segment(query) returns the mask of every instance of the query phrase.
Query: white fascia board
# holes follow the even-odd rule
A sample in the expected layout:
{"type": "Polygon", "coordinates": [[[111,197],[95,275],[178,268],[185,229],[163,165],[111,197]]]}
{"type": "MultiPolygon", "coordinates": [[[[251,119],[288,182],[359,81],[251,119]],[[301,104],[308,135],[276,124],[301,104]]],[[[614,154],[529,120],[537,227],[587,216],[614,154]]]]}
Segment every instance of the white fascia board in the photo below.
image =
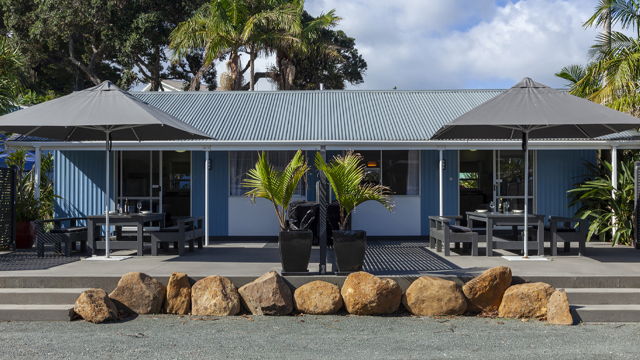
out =
{"type": "MultiPolygon", "coordinates": [[[[459,140],[415,141],[256,141],[252,142],[242,141],[201,141],[177,141],[173,142],[165,141],[122,142],[114,141],[112,149],[117,150],[136,150],[140,151],[159,150],[187,150],[198,151],[202,150],[221,151],[248,150],[317,150],[324,144],[328,150],[358,149],[363,150],[369,149],[408,150],[454,150],[491,149],[514,150],[521,149],[521,141],[470,141],[459,140]]],[[[620,149],[635,149],[640,148],[640,141],[586,140],[539,141],[531,140],[528,147],[532,150],[560,150],[609,149],[615,145],[620,149]]],[[[35,142],[9,141],[6,146],[13,147],[25,147],[32,148],[39,147],[43,150],[95,150],[100,151],[105,149],[104,141],[80,142],[35,142]]]]}

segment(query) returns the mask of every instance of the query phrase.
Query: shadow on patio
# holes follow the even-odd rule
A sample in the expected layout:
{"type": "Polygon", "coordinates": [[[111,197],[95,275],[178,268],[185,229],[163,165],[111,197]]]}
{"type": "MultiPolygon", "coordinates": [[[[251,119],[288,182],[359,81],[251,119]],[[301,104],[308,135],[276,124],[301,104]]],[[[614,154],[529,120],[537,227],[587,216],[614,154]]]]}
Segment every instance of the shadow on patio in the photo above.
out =
{"type": "Polygon", "coordinates": [[[12,252],[0,253],[0,271],[42,270],[44,270],[78,261],[82,259],[84,254],[79,254],[75,256],[67,257],[55,254],[49,251],[45,252],[45,256],[42,258],[37,258],[35,247],[34,249],[24,250],[19,250],[12,252]]]}

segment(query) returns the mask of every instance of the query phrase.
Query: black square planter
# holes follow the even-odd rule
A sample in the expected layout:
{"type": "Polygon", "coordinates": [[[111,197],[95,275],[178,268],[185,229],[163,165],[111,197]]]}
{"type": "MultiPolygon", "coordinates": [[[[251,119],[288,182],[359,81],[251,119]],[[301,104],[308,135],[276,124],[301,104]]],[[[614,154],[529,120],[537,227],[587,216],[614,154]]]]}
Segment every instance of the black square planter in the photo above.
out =
{"type": "Polygon", "coordinates": [[[366,247],[366,231],[348,230],[350,231],[339,231],[335,230],[333,233],[334,244],[333,242],[334,251],[338,273],[346,273],[362,271],[365,257],[366,247]]]}
{"type": "Polygon", "coordinates": [[[310,259],[313,238],[313,234],[311,230],[293,230],[289,231],[281,231],[279,234],[279,249],[283,275],[284,274],[301,273],[305,274],[308,273],[308,267],[310,259]]]}

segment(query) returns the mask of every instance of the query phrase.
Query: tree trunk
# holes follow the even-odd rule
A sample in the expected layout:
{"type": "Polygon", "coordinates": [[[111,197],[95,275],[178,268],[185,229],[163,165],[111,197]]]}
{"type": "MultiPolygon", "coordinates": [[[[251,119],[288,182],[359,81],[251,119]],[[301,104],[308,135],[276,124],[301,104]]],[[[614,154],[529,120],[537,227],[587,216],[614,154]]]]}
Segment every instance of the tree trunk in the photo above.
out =
{"type": "Polygon", "coordinates": [[[233,49],[230,56],[229,65],[229,71],[231,76],[233,80],[233,86],[232,90],[240,90],[241,86],[240,74],[239,65],[239,61],[240,57],[239,57],[237,49],[233,49]]]}
{"type": "Polygon", "coordinates": [[[250,54],[249,52],[250,60],[250,84],[249,89],[250,91],[254,91],[255,81],[254,77],[255,73],[254,65],[255,57],[255,47],[254,45],[250,45],[249,50],[250,48],[250,54]]]}

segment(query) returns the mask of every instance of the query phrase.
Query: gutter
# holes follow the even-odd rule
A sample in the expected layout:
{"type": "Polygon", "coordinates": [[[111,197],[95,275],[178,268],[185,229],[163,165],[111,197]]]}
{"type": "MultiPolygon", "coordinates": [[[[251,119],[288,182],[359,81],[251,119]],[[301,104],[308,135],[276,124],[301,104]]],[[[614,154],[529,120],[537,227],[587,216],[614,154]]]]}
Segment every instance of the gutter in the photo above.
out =
{"type": "MultiPolygon", "coordinates": [[[[256,150],[319,150],[322,145],[326,146],[327,150],[335,150],[354,149],[365,150],[369,149],[408,150],[512,150],[521,149],[521,141],[483,140],[437,140],[415,141],[346,141],[342,140],[316,141],[230,141],[200,140],[198,141],[146,141],[142,142],[128,141],[113,141],[113,150],[145,151],[162,150],[213,151],[256,150]]],[[[609,149],[613,146],[623,149],[637,149],[640,145],[640,140],[568,140],[531,140],[528,147],[532,150],[572,150],[609,149]]],[[[104,151],[104,141],[79,142],[41,141],[7,141],[6,146],[11,147],[39,148],[44,151],[53,150],[69,150],[104,151]]]]}

